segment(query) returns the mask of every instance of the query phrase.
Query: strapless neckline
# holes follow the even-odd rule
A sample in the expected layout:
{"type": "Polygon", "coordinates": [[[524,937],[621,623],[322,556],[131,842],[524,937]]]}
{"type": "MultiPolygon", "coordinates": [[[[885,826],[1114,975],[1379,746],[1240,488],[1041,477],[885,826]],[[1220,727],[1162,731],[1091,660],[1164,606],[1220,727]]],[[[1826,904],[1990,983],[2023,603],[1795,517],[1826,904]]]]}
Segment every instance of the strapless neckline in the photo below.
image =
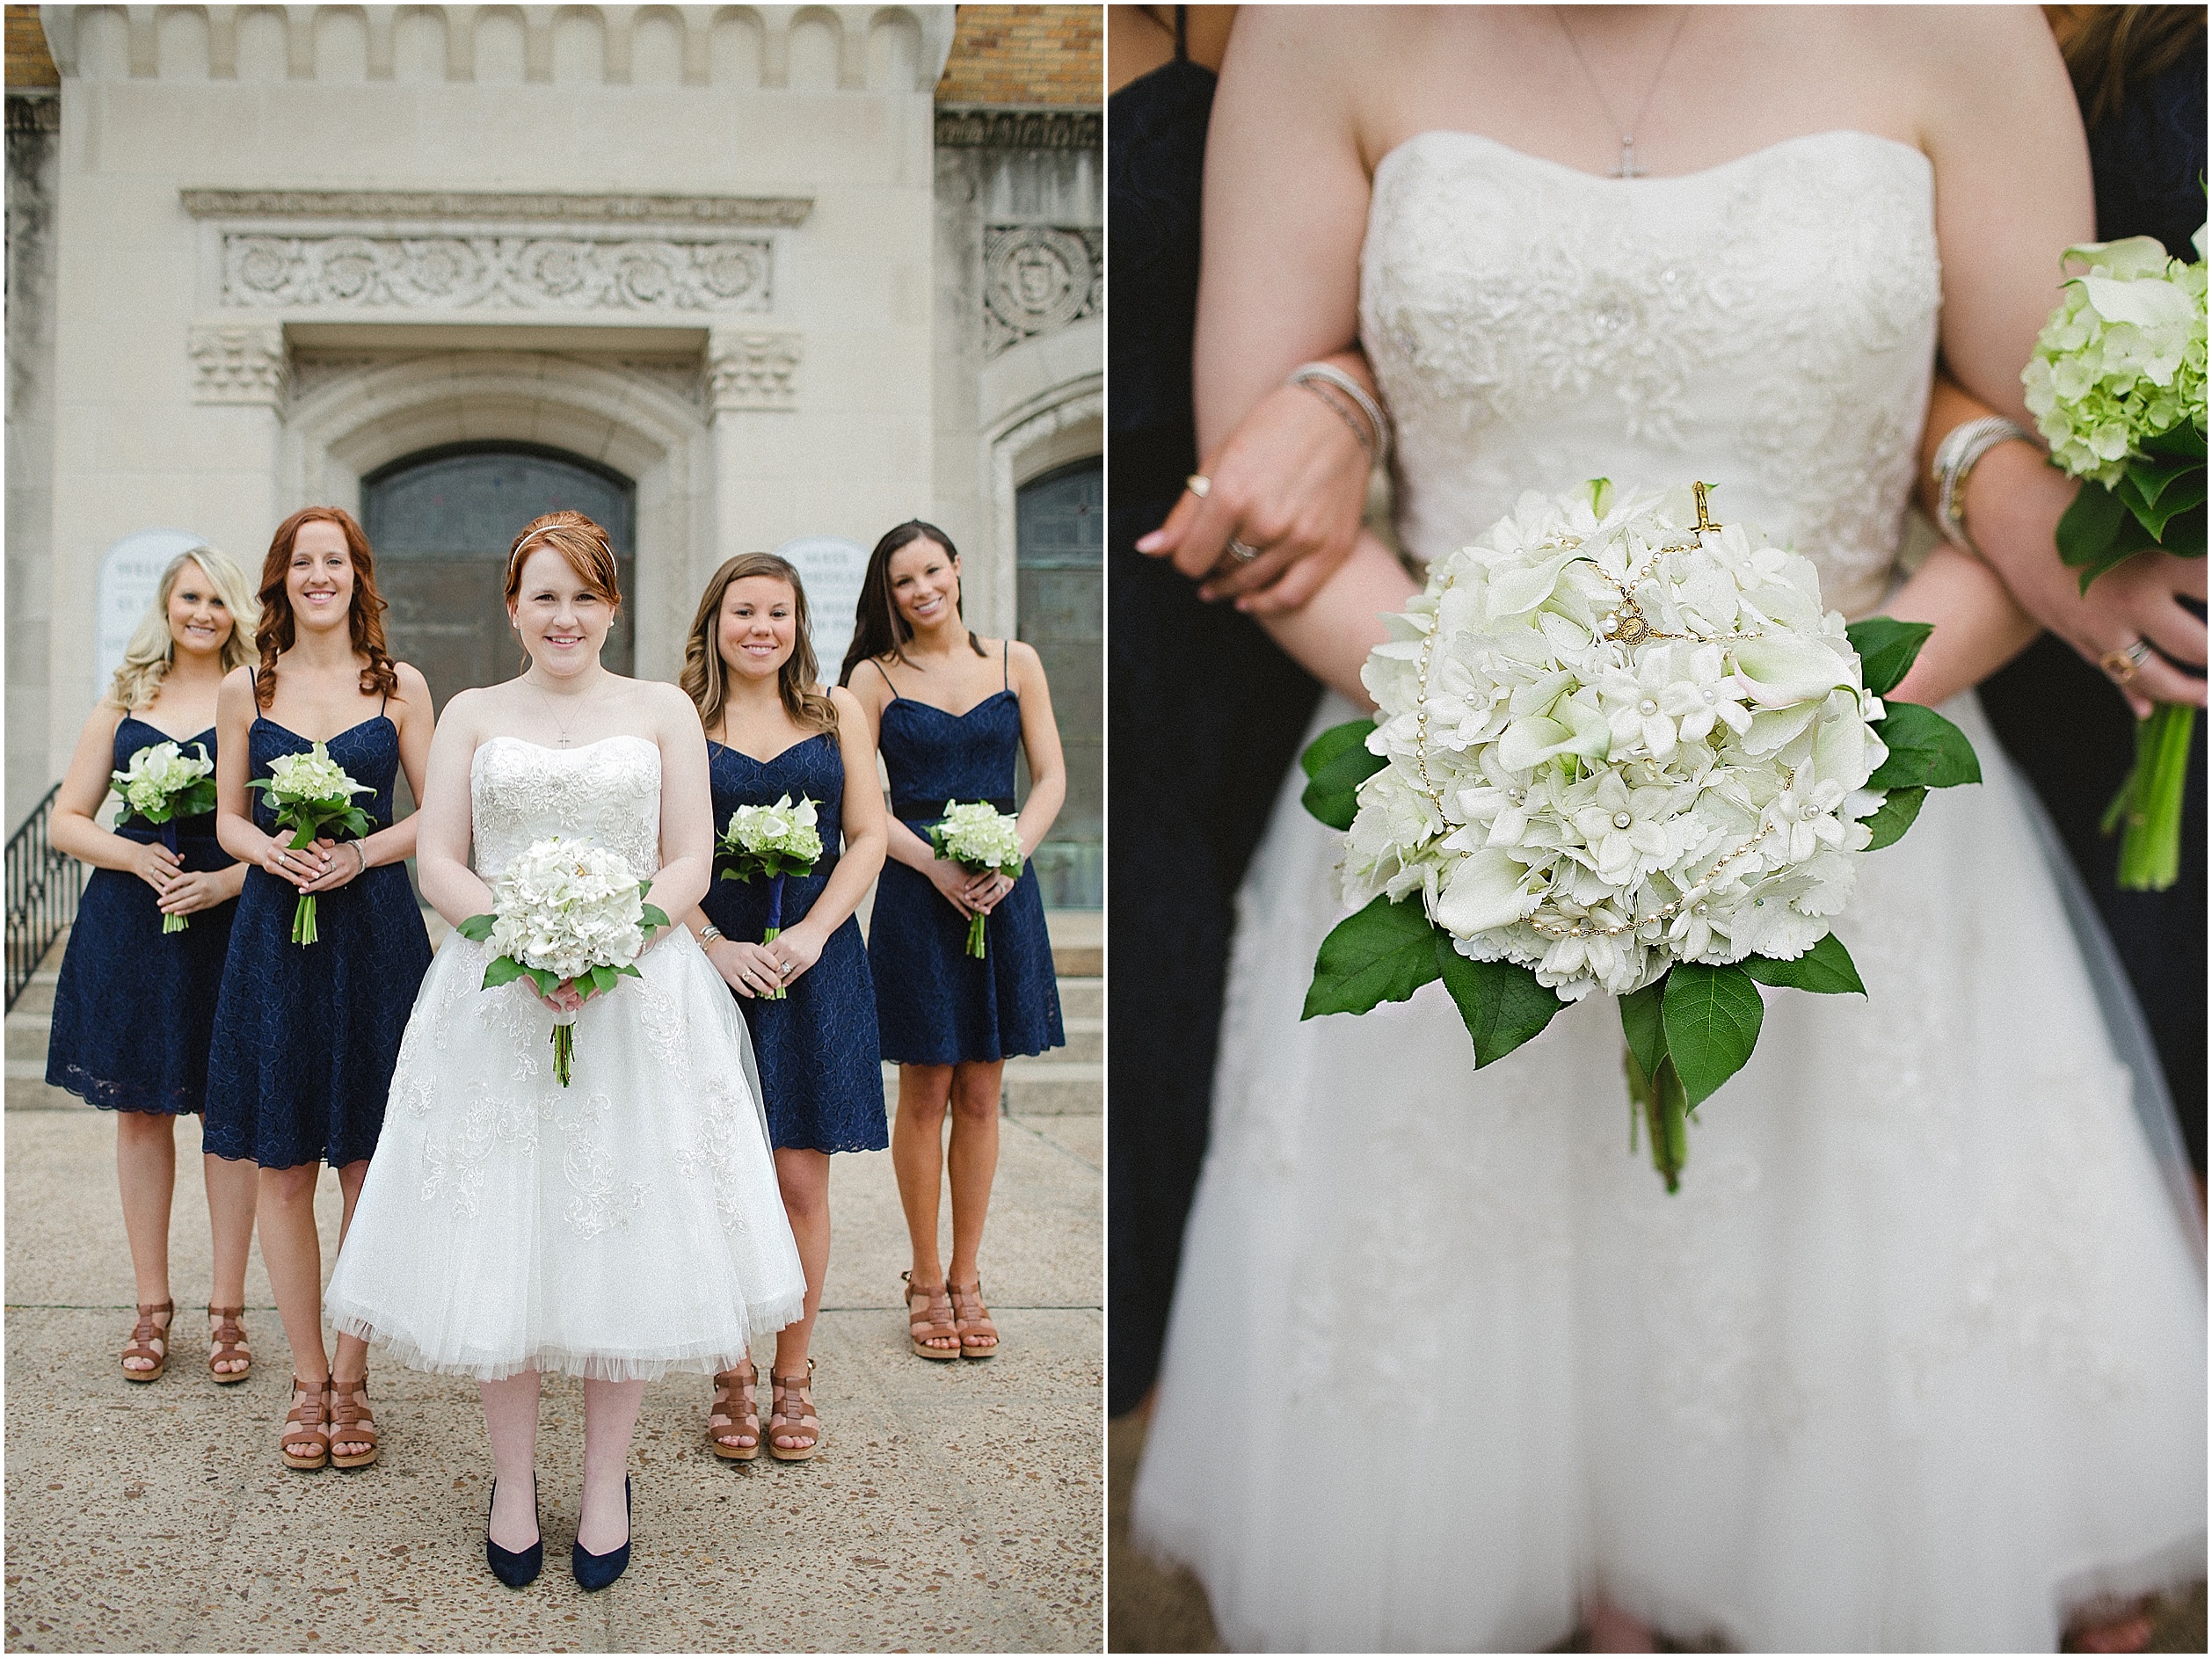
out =
{"type": "Polygon", "coordinates": [[[476,751],[479,756],[494,743],[502,742],[513,743],[550,755],[578,755],[608,744],[626,741],[637,743],[659,753],[658,745],[650,739],[630,733],[620,733],[584,743],[569,745],[547,745],[508,733],[497,733],[482,739],[476,751]]]}
{"type": "Polygon", "coordinates": [[[1898,140],[1854,128],[1833,128],[1781,139],[1704,168],[1672,174],[1641,174],[1632,178],[1595,173],[1519,149],[1485,134],[1452,128],[1427,128],[1408,136],[1389,150],[1377,162],[1372,176],[1377,181],[1396,158],[1428,141],[1458,141],[1476,143],[1542,170],[1569,176],[1603,186],[1634,185],[1647,187],[1710,179],[1810,143],[1842,140],[1874,144],[1911,158],[1932,174],[1932,166],[1924,151],[1898,140]]]}

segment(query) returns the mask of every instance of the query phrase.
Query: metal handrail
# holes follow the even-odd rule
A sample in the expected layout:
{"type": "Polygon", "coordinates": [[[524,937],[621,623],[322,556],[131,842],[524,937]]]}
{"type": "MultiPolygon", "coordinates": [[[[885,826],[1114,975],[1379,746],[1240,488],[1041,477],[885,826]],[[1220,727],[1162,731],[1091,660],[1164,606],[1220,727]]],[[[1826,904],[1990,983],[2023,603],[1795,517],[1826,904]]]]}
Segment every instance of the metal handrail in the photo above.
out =
{"type": "Polygon", "coordinates": [[[57,935],[74,920],[84,880],[84,867],[77,860],[56,850],[50,840],[51,817],[60,784],[55,784],[6,843],[4,864],[5,898],[5,1007],[11,1010],[57,935]]]}

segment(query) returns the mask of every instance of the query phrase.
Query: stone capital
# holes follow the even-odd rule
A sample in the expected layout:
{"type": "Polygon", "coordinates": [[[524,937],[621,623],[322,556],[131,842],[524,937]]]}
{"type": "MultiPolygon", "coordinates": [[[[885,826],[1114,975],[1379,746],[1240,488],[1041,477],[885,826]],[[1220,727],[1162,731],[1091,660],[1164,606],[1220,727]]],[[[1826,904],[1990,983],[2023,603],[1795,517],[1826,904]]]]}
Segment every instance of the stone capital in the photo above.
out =
{"type": "Polygon", "coordinates": [[[708,388],[710,405],[717,415],[730,411],[789,411],[796,408],[796,377],[801,354],[801,335],[715,328],[709,332],[708,388]]]}
{"type": "Polygon", "coordinates": [[[289,369],[281,325],[272,324],[195,324],[189,331],[187,350],[193,366],[193,400],[200,404],[256,404],[281,408],[287,390],[289,369]]]}

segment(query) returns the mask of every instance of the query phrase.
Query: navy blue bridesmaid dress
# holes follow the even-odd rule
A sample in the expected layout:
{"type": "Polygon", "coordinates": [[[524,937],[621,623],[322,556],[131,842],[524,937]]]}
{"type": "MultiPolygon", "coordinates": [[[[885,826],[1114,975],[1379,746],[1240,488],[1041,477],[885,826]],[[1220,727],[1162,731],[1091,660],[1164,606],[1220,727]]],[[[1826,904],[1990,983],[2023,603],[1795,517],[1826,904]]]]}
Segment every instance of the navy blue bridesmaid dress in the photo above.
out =
{"type": "MultiPolygon", "coordinates": [[[[899,1063],[946,1064],[1039,1053],[1066,1042],[1050,942],[1038,884],[1030,867],[987,918],[986,958],[978,961],[965,953],[969,923],[919,871],[888,860],[879,880],[868,941],[883,1058],[899,1063]]],[[[900,695],[886,673],[893,695],[880,722],[880,748],[890,779],[893,814],[924,840],[950,803],[989,801],[1003,811],[1013,811],[1022,709],[1010,684],[960,716],[900,695]]]]}
{"type": "MultiPolygon", "coordinates": [[[[404,864],[374,867],[343,887],[317,894],[317,943],[304,948],[289,942],[297,889],[261,868],[250,869],[237,906],[216,1010],[208,1069],[205,1149],[268,1167],[290,1167],[320,1160],[337,1167],[369,1158],[376,1145],[398,1047],[431,955],[426,931],[404,864]]],[[[357,796],[380,827],[390,823],[399,757],[397,728],[381,712],[329,739],[327,752],[355,781],[375,789],[374,797],[357,796]]],[[[266,778],[275,758],[311,750],[310,741],[262,715],[250,728],[251,775],[266,778]]],[[[257,789],[253,820],[265,833],[276,833],[274,812],[257,789]]]]}
{"type": "MultiPolygon", "coordinates": [[[[46,1080],[103,1109],[171,1115],[201,1112],[216,997],[237,902],[230,901],[190,914],[186,931],[164,934],[156,895],[139,876],[126,870],[93,869],[84,888],[60,972],[52,1016],[46,1080]]],[[[169,840],[186,871],[219,871],[235,862],[216,842],[213,812],[174,820],[164,830],[127,812],[113,832],[138,843],[169,840]]],[[[127,769],[131,755],[149,745],[178,740],[135,716],[125,716],[113,736],[113,769],[127,769]]],[[[204,745],[210,760],[216,754],[216,732],[211,728],[179,745],[204,745]]]]}
{"type": "MultiPolygon", "coordinates": [[[[878,1053],[876,1000],[865,948],[856,920],[848,917],[831,935],[814,965],[787,986],[785,998],[737,997],[754,1045],[774,1146],[830,1153],[880,1150],[889,1145],[878,1053]]],[[[709,744],[714,819],[718,834],[739,805],[771,805],[782,796],[815,801],[824,853],[808,876],[784,877],[780,925],[787,930],[804,918],[826,886],[841,849],[841,803],[846,776],[837,735],[826,731],[794,744],[765,763],[723,744],[709,744]]],[[[768,921],[769,883],[723,878],[731,861],[719,857],[702,907],[716,927],[733,941],[759,942],[768,921]]]]}

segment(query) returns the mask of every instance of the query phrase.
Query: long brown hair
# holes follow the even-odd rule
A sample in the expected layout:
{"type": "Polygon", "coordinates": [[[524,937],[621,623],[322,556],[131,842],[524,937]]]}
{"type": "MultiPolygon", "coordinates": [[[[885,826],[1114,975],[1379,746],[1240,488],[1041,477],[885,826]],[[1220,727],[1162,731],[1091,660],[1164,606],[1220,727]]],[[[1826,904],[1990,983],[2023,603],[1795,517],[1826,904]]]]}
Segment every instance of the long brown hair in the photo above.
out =
{"type": "Polygon", "coordinates": [[[811,641],[808,604],[803,585],[795,566],[775,554],[756,552],[732,556],[718,568],[706,585],[688,636],[679,685],[697,706],[703,728],[710,730],[722,721],[728,697],[728,672],[718,646],[719,614],[728,587],[737,580],[760,576],[787,583],[794,596],[795,646],[776,676],[779,697],[788,716],[803,728],[818,732],[836,731],[839,718],[833,701],[818,688],[818,664],[811,641]]]}
{"type": "Polygon", "coordinates": [[[2046,7],[2057,33],[2086,127],[2093,129],[2116,113],[2135,90],[2176,62],[2205,32],[2208,16],[2204,5],[2112,5],[2046,7]]]}
{"type": "Polygon", "coordinates": [[[277,527],[265,560],[258,600],[261,608],[254,638],[260,657],[255,687],[258,707],[267,709],[274,699],[277,658],[296,642],[295,620],[287,590],[287,576],[298,530],[310,521],[327,521],[337,525],[346,539],[352,567],[353,590],[349,604],[349,631],[353,651],[368,658],[358,680],[360,693],[392,696],[399,690],[395,666],[386,644],[382,620],[387,606],[375,585],[372,551],[365,534],[351,514],[336,506],[309,506],[294,513],[277,527]]]}
{"type": "MultiPolygon", "coordinates": [[[[857,600],[854,632],[841,666],[839,683],[848,684],[860,662],[886,656],[908,663],[902,646],[912,639],[913,632],[891,596],[888,566],[892,556],[914,542],[926,539],[942,548],[950,561],[957,561],[958,552],[944,532],[932,524],[914,519],[886,531],[871,553],[857,600]]],[[[979,658],[986,654],[972,629],[967,630],[968,644],[979,658]]],[[[961,607],[961,592],[956,577],[956,609],[961,607]]]]}

